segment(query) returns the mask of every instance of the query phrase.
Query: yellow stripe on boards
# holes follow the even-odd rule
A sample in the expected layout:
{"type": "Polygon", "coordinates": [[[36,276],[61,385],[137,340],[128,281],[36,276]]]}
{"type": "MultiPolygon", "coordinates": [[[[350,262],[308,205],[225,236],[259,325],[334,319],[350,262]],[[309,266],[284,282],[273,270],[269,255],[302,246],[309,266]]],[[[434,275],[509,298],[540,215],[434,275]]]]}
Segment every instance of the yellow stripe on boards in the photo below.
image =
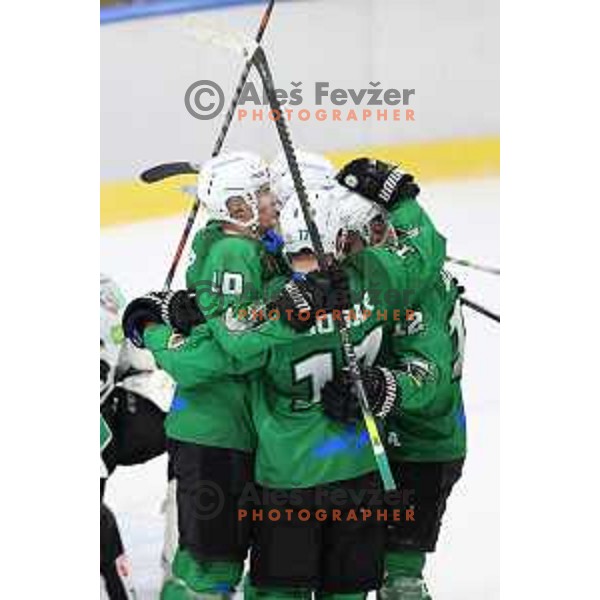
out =
{"type": "Polygon", "coordinates": [[[386,146],[376,146],[359,148],[348,151],[333,152],[326,154],[338,168],[354,158],[362,156],[373,157],[400,164],[420,181],[425,181],[498,175],[500,167],[500,142],[498,137],[454,139],[453,140],[386,146]]]}
{"type": "MultiPolygon", "coordinates": [[[[500,142],[498,137],[484,137],[446,140],[433,142],[356,148],[351,150],[325,153],[338,168],[354,158],[362,156],[374,157],[400,164],[420,181],[428,181],[497,175],[500,169],[500,142]]],[[[195,176],[186,175],[171,178],[162,182],[148,185],[137,181],[109,182],[101,184],[100,226],[108,226],[176,215],[188,210],[194,200],[181,191],[181,186],[195,184],[195,176]]]]}
{"type": "Polygon", "coordinates": [[[182,186],[196,184],[195,176],[186,175],[172,178],[153,184],[147,184],[136,181],[101,183],[100,223],[102,227],[176,215],[188,210],[194,199],[180,190],[182,186]]]}

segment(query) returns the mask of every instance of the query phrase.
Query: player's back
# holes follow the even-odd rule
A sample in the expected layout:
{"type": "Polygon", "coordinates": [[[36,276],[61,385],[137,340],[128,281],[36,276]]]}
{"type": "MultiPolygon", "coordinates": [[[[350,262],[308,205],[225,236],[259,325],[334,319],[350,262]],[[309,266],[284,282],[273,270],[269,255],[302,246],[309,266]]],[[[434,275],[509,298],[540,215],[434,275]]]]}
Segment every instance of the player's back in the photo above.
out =
{"type": "Polygon", "coordinates": [[[461,381],[465,334],[460,305],[460,289],[454,279],[445,271],[441,271],[436,279],[421,296],[409,319],[405,319],[395,324],[394,331],[385,361],[403,374],[400,378],[401,398],[400,408],[388,418],[386,423],[391,454],[402,460],[423,461],[441,461],[463,457],[466,450],[466,428],[462,398],[461,381]]]}
{"type": "MultiPolygon", "coordinates": [[[[252,334],[258,347],[266,344],[269,348],[262,366],[261,377],[254,382],[256,399],[252,410],[259,441],[257,456],[257,481],[263,485],[280,488],[310,487],[325,483],[354,478],[376,469],[367,434],[362,422],[355,425],[343,425],[330,419],[324,414],[321,403],[321,388],[346,366],[335,321],[343,317],[340,311],[328,314],[304,334],[297,333],[281,320],[267,322],[252,334]]],[[[384,341],[391,332],[393,324],[391,311],[387,311],[386,294],[376,292],[386,290],[385,268],[374,253],[372,258],[346,265],[353,305],[347,313],[350,325],[350,336],[358,358],[366,365],[375,364],[383,351],[384,341]]],[[[229,351],[250,357],[253,351],[251,342],[236,347],[235,337],[224,342],[235,344],[229,351]]],[[[250,342],[243,333],[237,340],[250,342]]]]}

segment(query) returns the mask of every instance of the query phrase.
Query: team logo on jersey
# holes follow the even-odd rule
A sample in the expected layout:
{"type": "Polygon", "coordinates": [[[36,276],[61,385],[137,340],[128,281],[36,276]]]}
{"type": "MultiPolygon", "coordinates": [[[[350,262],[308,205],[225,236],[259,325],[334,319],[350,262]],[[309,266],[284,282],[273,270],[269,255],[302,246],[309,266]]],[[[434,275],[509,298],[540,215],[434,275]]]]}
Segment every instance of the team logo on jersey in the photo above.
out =
{"type": "Polygon", "coordinates": [[[416,226],[409,229],[404,229],[399,227],[395,228],[395,232],[400,240],[411,239],[417,237],[420,233],[420,228],[416,226]]]}
{"type": "Polygon", "coordinates": [[[401,371],[412,379],[416,385],[421,386],[428,380],[435,378],[435,368],[433,364],[428,361],[420,359],[414,358],[412,359],[404,360],[400,365],[400,371],[401,371]]]}
{"type": "Polygon", "coordinates": [[[255,307],[257,306],[244,310],[237,310],[232,307],[228,308],[223,317],[223,321],[229,333],[242,333],[250,331],[259,327],[265,321],[259,317],[266,311],[265,307],[255,307]]]}

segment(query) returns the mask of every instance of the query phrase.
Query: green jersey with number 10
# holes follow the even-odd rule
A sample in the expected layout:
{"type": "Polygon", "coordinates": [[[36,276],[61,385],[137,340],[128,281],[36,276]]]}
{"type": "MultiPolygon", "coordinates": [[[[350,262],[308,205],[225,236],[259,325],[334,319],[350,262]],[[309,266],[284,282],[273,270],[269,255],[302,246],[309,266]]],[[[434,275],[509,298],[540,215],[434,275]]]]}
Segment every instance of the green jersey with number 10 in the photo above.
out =
{"type": "MultiPolygon", "coordinates": [[[[189,376],[195,372],[194,363],[186,361],[186,355],[166,352],[172,332],[169,328],[158,328],[150,337],[148,348],[154,352],[158,363],[164,365],[177,384],[173,402],[165,422],[167,437],[183,441],[218,447],[252,451],[256,446],[256,437],[250,413],[250,390],[245,379],[238,377],[236,373],[228,373],[215,366],[213,383],[205,383],[199,378],[189,376]]],[[[220,222],[212,222],[196,234],[192,244],[191,259],[186,274],[187,287],[196,291],[198,304],[208,320],[219,317],[230,305],[260,297],[267,283],[277,272],[278,265],[273,257],[267,254],[260,241],[246,236],[226,234],[220,222]]],[[[188,345],[199,348],[209,337],[200,330],[189,341],[188,345]]],[[[195,364],[202,362],[204,356],[195,356],[195,364]]]]}

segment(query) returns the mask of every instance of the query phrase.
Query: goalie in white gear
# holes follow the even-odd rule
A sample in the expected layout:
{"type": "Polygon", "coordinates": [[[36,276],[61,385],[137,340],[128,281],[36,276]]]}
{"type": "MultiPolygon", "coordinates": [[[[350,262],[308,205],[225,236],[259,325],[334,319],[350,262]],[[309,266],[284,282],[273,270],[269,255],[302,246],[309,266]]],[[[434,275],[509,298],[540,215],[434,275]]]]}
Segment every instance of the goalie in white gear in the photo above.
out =
{"type": "Polygon", "coordinates": [[[100,484],[101,570],[101,587],[111,600],[129,599],[135,596],[129,577],[130,570],[114,515],[103,501],[106,481],[118,465],[133,465],[142,463],[163,453],[165,449],[164,419],[166,413],[160,406],[168,402],[172,393],[172,385],[167,375],[157,369],[150,353],[139,350],[122,338],[121,319],[125,299],[118,287],[108,276],[100,275],[100,440],[101,462],[100,484]]]}

